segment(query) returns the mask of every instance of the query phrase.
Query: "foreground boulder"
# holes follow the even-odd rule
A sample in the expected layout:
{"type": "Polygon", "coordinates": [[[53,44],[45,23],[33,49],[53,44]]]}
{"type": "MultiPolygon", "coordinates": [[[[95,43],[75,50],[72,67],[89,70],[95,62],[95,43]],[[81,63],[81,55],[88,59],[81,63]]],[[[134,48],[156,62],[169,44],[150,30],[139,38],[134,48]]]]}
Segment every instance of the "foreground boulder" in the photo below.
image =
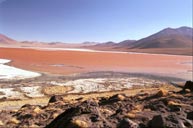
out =
{"type": "Polygon", "coordinates": [[[137,128],[140,126],[138,124],[131,120],[127,118],[126,118],[122,120],[118,126],[118,128],[137,128]]]}
{"type": "Polygon", "coordinates": [[[184,92],[187,88],[188,89],[192,92],[193,92],[193,82],[191,81],[187,81],[184,86],[183,89],[184,92]]]}
{"type": "Polygon", "coordinates": [[[193,122],[193,110],[192,112],[188,112],[187,115],[187,119],[192,120],[193,122]]]}
{"type": "Polygon", "coordinates": [[[161,115],[158,115],[154,116],[152,120],[150,122],[149,126],[152,128],[161,128],[165,127],[165,122],[166,122],[164,117],[161,115]]]}
{"type": "Polygon", "coordinates": [[[63,97],[61,96],[57,96],[55,95],[51,97],[49,101],[49,103],[55,103],[53,102],[63,101],[63,97]]]}

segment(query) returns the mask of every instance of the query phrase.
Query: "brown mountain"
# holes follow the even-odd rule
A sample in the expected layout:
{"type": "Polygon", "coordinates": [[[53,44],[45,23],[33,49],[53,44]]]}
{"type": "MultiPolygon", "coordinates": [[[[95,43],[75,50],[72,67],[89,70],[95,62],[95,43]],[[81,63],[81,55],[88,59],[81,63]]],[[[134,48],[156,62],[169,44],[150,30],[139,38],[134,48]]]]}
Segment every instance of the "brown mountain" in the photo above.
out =
{"type": "Polygon", "coordinates": [[[192,34],[193,29],[189,27],[180,27],[180,28],[173,29],[175,28],[168,28],[161,30],[161,31],[147,37],[136,41],[137,40],[125,40],[121,42],[117,43],[109,42],[103,43],[88,47],[88,48],[100,50],[114,50],[118,51],[137,52],[148,53],[165,54],[184,55],[193,55],[192,48],[193,43],[192,40],[193,37],[192,34]]]}
{"type": "Polygon", "coordinates": [[[192,28],[188,27],[180,27],[180,28],[173,29],[175,28],[167,28],[159,32],[142,39],[135,41],[137,40],[125,40],[121,42],[117,43],[111,42],[100,43],[95,45],[94,47],[100,49],[106,47],[114,49],[141,49],[160,48],[188,48],[192,47],[192,28]]]}
{"type": "Polygon", "coordinates": [[[134,48],[144,49],[151,48],[187,48],[192,47],[192,28],[188,27],[182,27],[175,29],[171,28],[167,28],[159,32],[145,38],[141,39],[136,42],[135,42],[134,46],[131,47],[134,48]]]}
{"type": "Polygon", "coordinates": [[[16,45],[18,42],[2,34],[0,34],[0,46],[11,45],[16,45]]]}
{"type": "Polygon", "coordinates": [[[137,40],[125,40],[120,42],[115,46],[120,47],[128,47],[126,48],[134,46],[136,41],[137,40]]]}
{"type": "Polygon", "coordinates": [[[107,47],[111,46],[109,47],[116,45],[116,43],[111,41],[107,42],[101,43],[99,43],[94,46],[100,46],[107,47]]]}
{"type": "Polygon", "coordinates": [[[135,40],[127,40],[117,43],[111,41],[102,43],[95,44],[97,45],[88,46],[88,48],[102,50],[122,50],[126,48],[128,48],[132,46],[134,44],[135,40]]]}
{"type": "Polygon", "coordinates": [[[6,36],[2,34],[0,34],[0,46],[7,47],[35,47],[50,48],[79,48],[83,46],[88,46],[97,44],[95,43],[82,43],[78,44],[72,43],[54,42],[46,42],[30,41],[23,41],[19,42],[6,36]]]}

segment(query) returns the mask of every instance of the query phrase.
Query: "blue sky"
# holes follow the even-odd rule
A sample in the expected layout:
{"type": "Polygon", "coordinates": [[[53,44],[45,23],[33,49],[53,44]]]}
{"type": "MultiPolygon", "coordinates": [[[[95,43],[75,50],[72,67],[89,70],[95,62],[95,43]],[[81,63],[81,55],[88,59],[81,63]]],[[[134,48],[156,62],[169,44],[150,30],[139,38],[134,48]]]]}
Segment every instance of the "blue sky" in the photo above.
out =
{"type": "Polygon", "coordinates": [[[20,41],[26,40],[33,41],[44,41],[49,42],[56,41],[60,41],[68,43],[78,43],[86,41],[104,42],[109,41],[113,41],[118,42],[127,39],[140,39],[167,27],[171,27],[176,28],[182,26],[188,26],[192,27],[192,0],[0,0],[0,33],[1,33],[20,41]]]}

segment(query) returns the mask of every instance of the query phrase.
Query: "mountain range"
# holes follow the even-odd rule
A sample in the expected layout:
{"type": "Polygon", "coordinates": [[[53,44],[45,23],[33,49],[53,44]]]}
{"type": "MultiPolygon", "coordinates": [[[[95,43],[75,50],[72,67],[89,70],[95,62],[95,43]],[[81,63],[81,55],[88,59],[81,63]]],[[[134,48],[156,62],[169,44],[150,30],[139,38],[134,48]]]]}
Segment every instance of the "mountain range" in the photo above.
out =
{"type": "Polygon", "coordinates": [[[193,29],[189,27],[180,27],[178,28],[167,28],[160,31],[147,37],[137,40],[125,40],[118,43],[113,42],[111,41],[103,43],[91,42],[86,42],[79,44],[71,44],[59,42],[51,42],[51,43],[28,41],[19,42],[4,35],[0,34],[0,46],[11,46],[16,47],[14,46],[21,47],[54,47],[54,48],[58,47],[60,48],[65,47],[86,48],[102,50],[112,50],[125,51],[146,52],[157,51],[161,53],[165,50],[165,53],[169,53],[167,52],[171,50],[171,52],[176,52],[176,49],[181,54],[182,51],[186,50],[186,53],[182,53],[183,54],[188,55],[192,55],[192,49],[193,41],[192,43],[193,36],[192,31],[193,33],[193,29]]]}
{"type": "Polygon", "coordinates": [[[130,48],[137,48],[141,49],[154,48],[187,48],[192,46],[192,31],[193,29],[189,27],[182,27],[175,29],[171,28],[167,28],[162,30],[161,31],[144,38],[143,38],[139,40],[125,40],[121,42],[117,43],[111,42],[106,42],[101,44],[97,44],[94,46],[101,46],[105,47],[110,46],[116,48],[118,47],[119,48],[125,47],[130,48]]]}
{"type": "Polygon", "coordinates": [[[125,40],[118,43],[112,42],[108,42],[97,44],[93,46],[89,46],[89,48],[91,48],[101,50],[116,50],[134,52],[154,53],[163,54],[191,55],[192,57],[193,53],[193,29],[189,27],[182,27],[178,28],[167,28],[160,31],[147,37],[137,40],[125,40]]]}

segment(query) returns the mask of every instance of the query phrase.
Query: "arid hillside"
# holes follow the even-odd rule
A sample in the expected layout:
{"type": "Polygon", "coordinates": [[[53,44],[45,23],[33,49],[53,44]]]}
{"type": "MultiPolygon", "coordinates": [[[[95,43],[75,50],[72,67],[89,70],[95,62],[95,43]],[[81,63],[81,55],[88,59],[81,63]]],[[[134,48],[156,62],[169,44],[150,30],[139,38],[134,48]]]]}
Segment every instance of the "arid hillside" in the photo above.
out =
{"type": "Polygon", "coordinates": [[[119,51],[136,52],[149,53],[164,54],[183,55],[187,55],[192,56],[193,54],[192,48],[193,44],[192,39],[192,28],[186,27],[180,27],[180,28],[173,29],[175,28],[167,28],[160,31],[147,37],[143,38],[139,40],[127,40],[117,43],[111,42],[103,43],[92,46],[88,46],[88,48],[102,50],[112,50],[119,51]]]}

